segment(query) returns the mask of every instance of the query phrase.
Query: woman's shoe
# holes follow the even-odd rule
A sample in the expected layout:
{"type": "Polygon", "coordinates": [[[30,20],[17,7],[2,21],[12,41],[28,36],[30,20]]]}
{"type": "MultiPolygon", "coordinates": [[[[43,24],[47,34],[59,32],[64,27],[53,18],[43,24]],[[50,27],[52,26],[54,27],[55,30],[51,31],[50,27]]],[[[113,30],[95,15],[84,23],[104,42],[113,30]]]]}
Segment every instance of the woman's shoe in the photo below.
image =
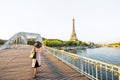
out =
{"type": "Polygon", "coordinates": [[[33,79],[37,78],[35,77],[37,76],[33,76],[33,79]]]}

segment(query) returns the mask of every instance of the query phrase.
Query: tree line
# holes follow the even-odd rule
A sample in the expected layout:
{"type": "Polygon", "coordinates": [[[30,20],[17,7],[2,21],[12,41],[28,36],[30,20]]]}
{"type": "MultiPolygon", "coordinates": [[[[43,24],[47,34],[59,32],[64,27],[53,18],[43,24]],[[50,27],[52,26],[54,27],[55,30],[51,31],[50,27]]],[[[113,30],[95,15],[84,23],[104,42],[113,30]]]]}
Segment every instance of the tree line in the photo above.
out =
{"type": "Polygon", "coordinates": [[[120,45],[120,42],[115,43],[109,44],[110,45],[120,45]]]}
{"type": "Polygon", "coordinates": [[[3,45],[6,41],[7,40],[0,39],[0,45],[3,45]]]}
{"type": "Polygon", "coordinates": [[[88,44],[84,42],[80,41],[64,41],[57,39],[47,39],[43,40],[44,45],[51,47],[55,47],[68,46],[88,46],[88,44]]]}
{"type": "MultiPolygon", "coordinates": [[[[57,39],[48,39],[42,38],[43,42],[44,45],[47,46],[52,47],[56,47],[69,46],[87,46],[88,44],[84,42],[80,41],[64,41],[57,39]]],[[[27,39],[27,44],[30,45],[34,45],[35,41],[35,39],[34,38],[31,38],[27,39]]],[[[2,45],[7,41],[5,40],[0,39],[0,45],[2,45]]],[[[16,44],[16,40],[12,43],[16,44]]],[[[19,42],[19,44],[20,44],[20,43],[19,42]]]]}

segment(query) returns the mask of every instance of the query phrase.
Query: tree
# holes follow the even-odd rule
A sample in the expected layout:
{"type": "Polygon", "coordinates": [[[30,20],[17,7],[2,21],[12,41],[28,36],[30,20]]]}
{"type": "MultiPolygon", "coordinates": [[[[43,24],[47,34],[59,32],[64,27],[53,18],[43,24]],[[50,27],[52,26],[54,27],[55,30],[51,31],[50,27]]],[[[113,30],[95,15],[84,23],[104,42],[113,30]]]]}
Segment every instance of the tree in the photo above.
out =
{"type": "Polygon", "coordinates": [[[2,45],[7,41],[5,40],[0,39],[0,45],[2,45]]]}

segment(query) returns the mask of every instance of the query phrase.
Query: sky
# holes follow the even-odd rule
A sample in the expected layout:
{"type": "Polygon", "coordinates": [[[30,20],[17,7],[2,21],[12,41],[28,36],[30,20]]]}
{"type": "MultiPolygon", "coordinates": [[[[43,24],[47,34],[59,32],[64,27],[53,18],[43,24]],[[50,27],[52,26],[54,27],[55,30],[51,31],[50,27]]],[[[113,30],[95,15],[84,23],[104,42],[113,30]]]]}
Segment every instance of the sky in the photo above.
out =
{"type": "Polygon", "coordinates": [[[38,33],[43,37],[49,39],[54,39],[69,40],[72,32],[72,20],[74,16],[75,22],[75,28],[76,34],[78,39],[82,41],[89,42],[87,41],[98,43],[105,43],[120,42],[120,0],[0,0],[0,39],[8,39],[12,37],[15,34],[19,32],[25,32],[38,33]]]}

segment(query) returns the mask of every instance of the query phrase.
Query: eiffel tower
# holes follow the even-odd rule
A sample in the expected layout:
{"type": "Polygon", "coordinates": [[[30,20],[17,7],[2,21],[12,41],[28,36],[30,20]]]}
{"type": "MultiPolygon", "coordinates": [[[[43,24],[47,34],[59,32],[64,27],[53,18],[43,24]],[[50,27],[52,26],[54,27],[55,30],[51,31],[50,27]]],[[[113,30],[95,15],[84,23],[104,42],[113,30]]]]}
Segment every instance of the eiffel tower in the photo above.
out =
{"type": "Polygon", "coordinates": [[[77,41],[78,40],[76,36],[75,29],[75,23],[74,25],[75,19],[73,17],[72,21],[72,25],[73,23],[72,28],[72,32],[71,36],[70,41],[77,41]]]}

